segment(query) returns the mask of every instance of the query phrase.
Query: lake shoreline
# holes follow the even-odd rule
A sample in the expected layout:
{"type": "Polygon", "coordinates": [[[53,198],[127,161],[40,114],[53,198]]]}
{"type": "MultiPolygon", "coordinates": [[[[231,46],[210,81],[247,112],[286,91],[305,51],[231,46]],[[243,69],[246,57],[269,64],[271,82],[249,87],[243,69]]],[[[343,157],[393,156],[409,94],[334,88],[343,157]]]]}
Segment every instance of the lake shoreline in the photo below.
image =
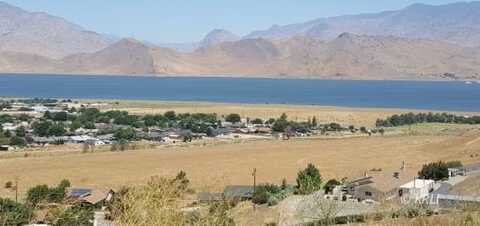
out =
{"type": "Polygon", "coordinates": [[[94,77],[98,76],[111,77],[145,78],[222,78],[243,79],[261,79],[284,80],[321,80],[332,81],[330,80],[347,81],[349,80],[354,81],[413,81],[411,82],[420,81],[427,81],[448,82],[452,81],[469,82],[476,82],[476,79],[459,79],[441,78],[434,76],[418,77],[422,75],[405,75],[404,77],[386,78],[388,77],[373,78],[368,76],[363,78],[349,75],[338,76],[328,75],[310,75],[312,76],[304,75],[256,75],[220,74],[147,74],[113,74],[91,73],[59,73],[53,72],[51,73],[47,72],[43,73],[15,72],[0,72],[0,76],[11,75],[30,75],[35,76],[39,75],[60,76],[69,76],[94,77]]]}

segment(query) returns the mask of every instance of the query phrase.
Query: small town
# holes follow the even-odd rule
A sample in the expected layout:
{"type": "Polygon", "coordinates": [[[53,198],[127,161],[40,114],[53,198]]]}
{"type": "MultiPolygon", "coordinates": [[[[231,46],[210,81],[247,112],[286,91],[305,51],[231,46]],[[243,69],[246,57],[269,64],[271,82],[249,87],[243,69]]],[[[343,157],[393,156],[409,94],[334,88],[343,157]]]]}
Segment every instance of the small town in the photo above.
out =
{"type": "MultiPolygon", "coordinates": [[[[222,190],[206,191],[193,189],[186,173],[182,170],[174,177],[152,177],[142,192],[147,192],[151,189],[176,189],[165,193],[177,201],[165,205],[175,207],[187,219],[194,217],[212,217],[205,214],[205,210],[220,211],[222,222],[217,225],[231,225],[227,211],[247,205],[252,207],[251,217],[260,212],[266,215],[276,212],[280,215],[268,225],[337,224],[351,222],[366,222],[373,219],[377,221],[400,217],[412,218],[450,213],[460,208],[476,208],[480,203],[478,180],[480,176],[480,163],[463,165],[460,161],[426,163],[420,171],[410,168],[406,160],[398,162],[397,170],[392,171],[375,168],[359,173],[357,177],[325,180],[313,163],[298,172],[295,185],[284,180],[279,183],[256,183],[257,169],[252,169],[252,183],[240,185],[235,184],[227,185],[222,190]]],[[[476,124],[480,123],[478,116],[458,116],[441,113],[428,113],[395,115],[386,119],[378,119],[374,128],[333,123],[320,123],[314,116],[305,122],[289,121],[286,113],[277,119],[244,118],[234,113],[223,116],[205,113],[183,114],[168,111],[163,114],[132,115],[125,111],[112,110],[108,107],[116,103],[89,103],[72,100],[40,99],[6,99],[1,102],[1,149],[2,153],[28,153],[41,152],[45,147],[55,146],[59,147],[80,146],[82,153],[128,151],[134,150],[139,143],[147,142],[151,145],[170,147],[195,143],[204,146],[213,141],[223,141],[229,143],[241,141],[258,140],[333,139],[396,135],[394,127],[419,121],[476,124]]],[[[17,219],[5,219],[13,225],[76,225],[80,221],[97,226],[115,225],[119,218],[118,207],[127,201],[130,187],[77,187],[66,178],[56,187],[41,185],[28,189],[24,204],[10,204],[23,211],[17,219]],[[50,214],[58,208],[67,208],[69,216],[61,216],[56,219],[50,214]]],[[[18,180],[2,181],[5,188],[15,192],[15,200],[18,200],[18,180]]],[[[124,219],[123,224],[128,225],[127,221],[135,219],[124,219]]]]}

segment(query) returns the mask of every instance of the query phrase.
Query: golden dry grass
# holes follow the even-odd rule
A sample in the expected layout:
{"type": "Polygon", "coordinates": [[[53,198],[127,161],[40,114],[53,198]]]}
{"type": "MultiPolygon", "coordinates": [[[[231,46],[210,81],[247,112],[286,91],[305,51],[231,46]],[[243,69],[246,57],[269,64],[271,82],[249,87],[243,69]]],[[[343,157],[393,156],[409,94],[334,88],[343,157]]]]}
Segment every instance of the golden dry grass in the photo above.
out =
{"type": "MultiPolygon", "coordinates": [[[[204,146],[161,148],[150,150],[139,150],[123,152],[107,152],[88,154],[57,155],[38,157],[0,159],[0,184],[19,178],[21,192],[31,186],[44,183],[56,184],[63,178],[70,179],[75,186],[118,187],[122,185],[143,183],[155,175],[174,175],[180,170],[185,170],[195,186],[209,183],[215,180],[225,184],[248,184],[252,183],[251,168],[257,168],[258,182],[272,182],[279,183],[284,177],[293,184],[297,171],[311,162],[318,166],[324,178],[351,176],[373,168],[388,170],[398,169],[402,161],[406,161],[408,167],[416,170],[424,163],[439,160],[462,160],[466,162],[480,161],[480,159],[469,157],[474,153],[480,153],[480,142],[471,142],[479,138],[478,132],[471,132],[460,136],[403,136],[337,139],[302,139],[287,141],[256,141],[234,144],[221,144],[214,146],[204,146]]],[[[12,196],[11,192],[7,192],[1,187],[0,192],[12,196]]]]}

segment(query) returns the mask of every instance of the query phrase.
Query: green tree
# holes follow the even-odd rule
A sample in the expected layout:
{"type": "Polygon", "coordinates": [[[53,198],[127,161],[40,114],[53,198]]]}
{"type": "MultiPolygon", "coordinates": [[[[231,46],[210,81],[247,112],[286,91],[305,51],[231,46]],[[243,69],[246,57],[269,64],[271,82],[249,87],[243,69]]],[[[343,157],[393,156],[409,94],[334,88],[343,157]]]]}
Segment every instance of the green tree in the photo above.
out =
{"type": "Polygon", "coordinates": [[[45,137],[49,136],[49,130],[52,125],[52,123],[48,121],[37,121],[39,122],[34,122],[32,126],[33,128],[33,133],[38,136],[43,137],[45,137]]]}
{"type": "Polygon", "coordinates": [[[164,116],[167,120],[172,121],[176,121],[177,117],[175,111],[168,111],[164,113],[164,116]]]}
{"type": "Polygon", "coordinates": [[[68,116],[67,112],[57,112],[52,114],[52,120],[56,121],[60,121],[64,122],[68,120],[68,116]]]}
{"type": "Polygon", "coordinates": [[[333,190],[336,186],[341,185],[341,182],[335,179],[330,179],[332,180],[327,181],[324,186],[325,193],[327,194],[333,192],[333,190]]]}
{"type": "Polygon", "coordinates": [[[22,126],[18,127],[15,131],[15,135],[19,137],[25,137],[26,135],[26,131],[25,127],[22,126]]]}
{"type": "Polygon", "coordinates": [[[288,126],[289,126],[288,117],[285,113],[283,113],[280,118],[275,121],[273,125],[272,130],[276,132],[285,132],[288,126]]]}
{"type": "Polygon", "coordinates": [[[73,120],[69,127],[69,129],[72,133],[73,132],[78,129],[82,127],[82,125],[80,121],[76,120],[74,122],[73,120]]]}
{"type": "Polygon", "coordinates": [[[302,195],[306,195],[311,194],[316,191],[320,190],[322,186],[322,178],[318,169],[312,164],[308,164],[307,168],[298,172],[296,181],[297,183],[297,193],[302,195]]]}
{"type": "Polygon", "coordinates": [[[48,136],[61,136],[65,135],[66,131],[65,129],[65,125],[62,123],[53,123],[48,130],[48,136]]]}
{"type": "Polygon", "coordinates": [[[14,136],[10,138],[10,145],[14,146],[25,147],[27,144],[26,140],[24,138],[16,136],[14,136]]]}
{"type": "Polygon", "coordinates": [[[239,114],[233,113],[234,114],[230,114],[226,116],[225,121],[229,122],[234,124],[237,123],[241,122],[241,116],[239,114]]]}
{"type": "Polygon", "coordinates": [[[429,179],[437,181],[441,180],[446,179],[449,177],[448,171],[448,167],[447,163],[440,161],[441,162],[437,162],[426,164],[424,165],[421,170],[418,174],[420,178],[425,179],[429,179]]]}
{"type": "Polygon", "coordinates": [[[118,140],[123,140],[130,141],[136,139],[136,133],[134,129],[130,128],[124,128],[126,129],[121,129],[117,130],[114,134],[115,139],[118,140]]]}
{"type": "Polygon", "coordinates": [[[257,125],[259,125],[264,124],[263,120],[259,118],[257,118],[253,120],[252,119],[251,123],[257,125]]]}
{"type": "Polygon", "coordinates": [[[315,128],[318,126],[317,118],[314,116],[312,120],[311,125],[314,129],[315,128]]]}

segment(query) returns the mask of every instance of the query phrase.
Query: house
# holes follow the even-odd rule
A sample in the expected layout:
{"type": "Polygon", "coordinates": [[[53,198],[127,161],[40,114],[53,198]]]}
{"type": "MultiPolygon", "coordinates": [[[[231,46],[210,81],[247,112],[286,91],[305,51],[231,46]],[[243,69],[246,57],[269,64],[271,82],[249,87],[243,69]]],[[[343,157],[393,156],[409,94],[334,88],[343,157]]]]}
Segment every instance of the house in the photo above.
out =
{"type": "Polygon", "coordinates": [[[253,198],[254,191],[254,187],[253,186],[239,185],[231,185],[233,186],[229,186],[225,187],[223,194],[226,199],[229,200],[233,200],[242,201],[249,200],[253,198]]]}
{"type": "Polygon", "coordinates": [[[68,198],[74,202],[83,204],[96,205],[104,204],[106,202],[110,202],[112,199],[114,194],[113,190],[107,189],[101,189],[81,188],[71,188],[68,192],[68,198]]]}
{"type": "Polygon", "coordinates": [[[428,200],[428,197],[430,194],[434,189],[434,187],[435,181],[431,180],[419,179],[415,179],[401,186],[400,187],[399,192],[399,196],[401,200],[402,203],[422,203],[428,200]]]}
{"type": "Polygon", "coordinates": [[[461,167],[463,168],[448,168],[448,172],[449,178],[459,176],[466,176],[467,173],[465,168],[461,167]]]}
{"type": "Polygon", "coordinates": [[[380,201],[385,200],[389,200],[398,197],[399,193],[399,189],[401,185],[403,185],[411,180],[416,176],[416,172],[412,171],[404,172],[406,171],[395,171],[391,172],[376,172],[369,175],[366,172],[364,176],[348,182],[344,189],[347,194],[360,201],[369,200],[380,201]]]}

